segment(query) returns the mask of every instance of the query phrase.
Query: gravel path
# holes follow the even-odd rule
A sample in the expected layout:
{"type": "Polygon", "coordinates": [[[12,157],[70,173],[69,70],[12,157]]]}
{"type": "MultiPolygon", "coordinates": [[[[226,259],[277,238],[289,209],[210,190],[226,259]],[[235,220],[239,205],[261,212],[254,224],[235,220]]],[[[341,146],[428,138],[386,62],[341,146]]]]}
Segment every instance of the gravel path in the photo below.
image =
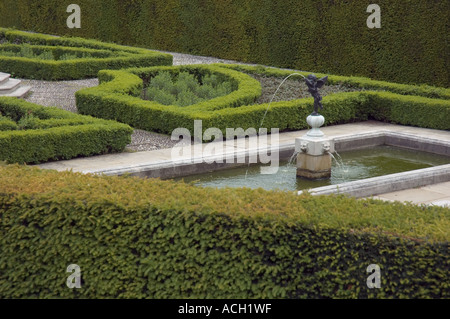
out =
{"type": "MultiPolygon", "coordinates": [[[[171,54],[173,57],[173,65],[177,65],[200,64],[210,64],[214,63],[237,64],[242,64],[244,63],[238,61],[221,59],[212,57],[208,57],[192,55],[188,54],[178,53],[163,51],[158,51],[161,52],[171,54]]],[[[253,64],[248,64],[251,65],[253,64]]]]}
{"type": "Polygon", "coordinates": [[[77,112],[75,100],[75,92],[84,88],[98,86],[99,84],[98,79],[93,79],[80,80],[66,81],[50,81],[32,80],[22,79],[22,84],[31,86],[31,94],[26,97],[25,100],[34,103],[46,106],[55,106],[71,112],[77,112]]]}
{"type": "MultiPolygon", "coordinates": [[[[28,85],[32,87],[31,92],[24,100],[46,106],[55,106],[71,112],[77,112],[75,100],[75,92],[81,89],[89,87],[93,87],[98,85],[98,79],[92,79],[67,81],[46,81],[21,79],[23,85],[28,85]]],[[[169,135],[160,134],[136,129],[132,135],[132,142],[127,147],[127,151],[148,151],[166,148],[170,148],[179,142],[172,141],[169,135]]],[[[197,56],[186,54],[168,52],[164,52],[173,55],[173,65],[201,64],[222,63],[240,63],[236,61],[227,60],[210,57],[197,56]]]]}

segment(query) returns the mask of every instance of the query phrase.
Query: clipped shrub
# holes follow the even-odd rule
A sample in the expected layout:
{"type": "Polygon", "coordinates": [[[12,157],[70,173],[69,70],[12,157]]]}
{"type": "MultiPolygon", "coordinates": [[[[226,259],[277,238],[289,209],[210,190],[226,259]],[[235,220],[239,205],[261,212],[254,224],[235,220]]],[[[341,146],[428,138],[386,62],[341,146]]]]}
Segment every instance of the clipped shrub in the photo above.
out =
{"type": "Polygon", "coordinates": [[[112,53],[106,50],[90,50],[81,48],[77,50],[69,47],[60,48],[41,46],[32,46],[29,44],[25,43],[20,45],[3,44],[0,48],[0,56],[13,57],[19,57],[31,59],[46,60],[72,60],[82,58],[82,59],[107,57],[116,56],[120,56],[120,55],[112,53]]]}
{"type": "Polygon", "coordinates": [[[36,54],[33,50],[30,44],[24,44],[20,46],[20,51],[8,50],[7,49],[11,46],[3,45],[0,51],[0,56],[19,57],[42,60],[53,60],[54,58],[52,52],[48,51],[43,51],[42,53],[36,54]]]}
{"type": "Polygon", "coordinates": [[[171,133],[174,128],[182,127],[192,129],[194,124],[193,119],[205,119],[221,109],[234,108],[252,103],[261,95],[261,85],[258,81],[243,73],[214,66],[206,65],[191,65],[185,66],[138,68],[117,71],[103,70],[98,75],[100,83],[98,87],[84,89],[76,92],[77,109],[81,113],[97,117],[116,120],[140,129],[171,133]],[[181,108],[175,105],[165,105],[152,101],[145,101],[140,98],[142,90],[159,72],[167,71],[174,75],[184,72],[188,72],[200,79],[207,75],[215,75],[219,81],[228,81],[233,91],[229,94],[211,99],[181,108]]]}
{"type": "Polygon", "coordinates": [[[386,121],[397,124],[407,125],[445,130],[450,130],[450,100],[435,99],[413,96],[403,96],[388,92],[366,92],[369,102],[369,106],[371,111],[370,116],[377,120],[386,121]]]}
{"type": "Polygon", "coordinates": [[[78,38],[63,38],[46,35],[29,33],[0,28],[0,42],[5,41],[10,42],[0,47],[0,69],[4,72],[11,73],[18,77],[48,80],[65,80],[95,77],[100,69],[118,69],[136,66],[171,65],[173,57],[171,55],[143,49],[127,47],[97,41],[78,38]]]}
{"type": "Polygon", "coordinates": [[[15,130],[18,128],[17,123],[8,118],[3,116],[0,113],[0,131],[4,131],[15,130]]]}
{"type": "MultiPolygon", "coordinates": [[[[423,84],[419,85],[411,85],[375,80],[363,77],[348,76],[332,75],[320,73],[314,73],[320,78],[328,75],[328,79],[327,83],[332,84],[339,84],[347,86],[369,90],[386,91],[403,95],[423,96],[424,97],[450,100],[450,88],[438,87],[423,84]]],[[[284,78],[294,73],[299,73],[305,76],[313,72],[286,70],[272,67],[240,65],[238,64],[219,64],[222,68],[227,68],[251,74],[265,75],[271,77],[277,77],[284,78]]],[[[298,75],[292,75],[290,79],[302,79],[302,77],[298,75]]]]}
{"type": "Polygon", "coordinates": [[[76,114],[56,108],[40,106],[15,98],[0,97],[0,113],[5,116],[0,118],[0,161],[6,161],[10,163],[36,163],[45,162],[50,160],[69,159],[80,156],[88,156],[122,151],[131,141],[132,128],[126,125],[111,121],[102,120],[76,114]]]}
{"type": "MultiPolygon", "coordinates": [[[[103,118],[117,120],[137,128],[170,134],[175,129],[181,127],[186,128],[193,132],[194,120],[203,120],[203,131],[210,127],[217,127],[226,135],[226,128],[259,128],[264,117],[263,127],[284,130],[295,130],[308,128],[304,120],[312,111],[313,98],[259,104],[255,104],[255,100],[261,93],[260,82],[238,71],[245,71],[250,73],[284,77],[297,72],[257,66],[219,65],[195,65],[187,67],[160,67],[114,71],[100,71],[99,76],[101,84],[97,87],[85,89],[76,92],[77,106],[81,113],[103,118]],[[141,101],[139,92],[158,72],[167,71],[175,73],[189,69],[192,73],[202,73],[214,70],[214,74],[228,74],[238,83],[238,89],[228,95],[185,107],[167,106],[151,101],[141,101]]],[[[394,123],[446,130],[450,128],[450,90],[420,86],[404,85],[359,78],[336,76],[329,76],[330,84],[341,84],[345,86],[364,87],[364,91],[331,94],[323,98],[324,111],[320,111],[326,119],[326,125],[346,123],[370,119],[375,119],[394,123]],[[436,118],[435,113],[439,112],[440,116],[436,118]],[[390,88],[394,92],[385,92],[390,88]]],[[[167,95],[162,97],[173,103],[172,97],[167,95]]],[[[301,78],[300,74],[291,77],[301,78]]]]}
{"type": "Polygon", "coordinates": [[[370,199],[358,200],[342,196],[298,196],[292,193],[245,189],[221,189],[199,188],[181,183],[151,179],[94,176],[68,172],[61,173],[16,165],[0,167],[0,297],[5,298],[307,298],[450,298],[449,269],[450,209],[440,207],[422,207],[400,203],[389,203],[370,199]],[[68,289],[66,268],[75,263],[81,268],[82,285],[80,289],[68,289]],[[366,283],[369,275],[366,270],[371,263],[381,267],[381,288],[369,289],[366,283]]]}

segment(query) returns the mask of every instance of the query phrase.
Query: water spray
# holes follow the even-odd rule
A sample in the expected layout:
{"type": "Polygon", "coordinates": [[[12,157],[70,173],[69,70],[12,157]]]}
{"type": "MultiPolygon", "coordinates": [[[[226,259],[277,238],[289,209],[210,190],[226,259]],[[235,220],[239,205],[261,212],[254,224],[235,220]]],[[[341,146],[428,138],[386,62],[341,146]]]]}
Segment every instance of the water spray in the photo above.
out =
{"type": "MultiPolygon", "coordinates": [[[[266,109],[259,127],[257,132],[259,133],[261,128],[262,128],[263,123],[271,104],[281,86],[282,86],[287,79],[294,75],[300,75],[305,79],[307,78],[303,75],[299,73],[293,73],[284,78],[283,80],[277,88],[272,97],[266,109]]],[[[248,170],[249,170],[250,163],[249,161],[245,176],[245,179],[247,179],[248,170]]]]}

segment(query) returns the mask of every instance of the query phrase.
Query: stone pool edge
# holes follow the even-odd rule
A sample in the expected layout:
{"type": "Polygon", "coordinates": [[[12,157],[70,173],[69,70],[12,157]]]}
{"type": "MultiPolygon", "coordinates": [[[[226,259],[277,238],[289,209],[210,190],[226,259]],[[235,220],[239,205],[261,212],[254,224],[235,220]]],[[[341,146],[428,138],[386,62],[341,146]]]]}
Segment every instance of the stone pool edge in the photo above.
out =
{"type": "MultiPolygon", "coordinates": [[[[392,174],[339,184],[326,186],[310,189],[309,193],[313,195],[321,195],[344,194],[359,198],[367,197],[409,189],[417,188],[429,185],[441,183],[450,181],[450,164],[400,173],[392,174]]],[[[298,191],[299,196],[304,191],[298,191]]]]}
{"type": "MultiPolygon", "coordinates": [[[[172,149],[148,152],[114,154],[98,156],[91,158],[81,158],[68,161],[48,163],[39,165],[43,169],[72,170],[87,173],[110,175],[122,175],[127,174],[143,177],[154,177],[166,179],[219,170],[245,165],[249,157],[267,151],[271,146],[266,144],[266,147],[223,147],[223,152],[215,156],[173,160],[170,154],[172,149]],[[214,160],[230,156],[235,159],[233,164],[213,162],[214,160]],[[237,164],[236,159],[241,159],[241,163],[237,164]]],[[[381,145],[388,145],[450,156],[450,136],[448,132],[368,121],[359,123],[327,127],[323,130],[330,130],[328,137],[334,141],[337,152],[381,145]]],[[[413,188],[450,181],[449,165],[441,165],[436,167],[394,174],[335,185],[310,189],[310,193],[317,195],[323,194],[344,193],[357,197],[375,196],[384,193],[413,188]]],[[[280,133],[279,153],[281,159],[289,158],[294,153],[295,145],[295,138],[307,131],[280,133]]]]}

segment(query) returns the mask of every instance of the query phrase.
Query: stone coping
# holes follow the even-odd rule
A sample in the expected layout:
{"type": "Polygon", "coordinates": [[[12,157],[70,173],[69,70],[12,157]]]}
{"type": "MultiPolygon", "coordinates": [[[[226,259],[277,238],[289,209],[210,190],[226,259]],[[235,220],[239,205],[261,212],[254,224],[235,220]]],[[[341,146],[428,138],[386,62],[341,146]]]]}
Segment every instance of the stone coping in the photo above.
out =
{"type": "MultiPolygon", "coordinates": [[[[450,164],[433,167],[394,174],[392,174],[350,182],[311,189],[308,191],[313,195],[346,194],[357,198],[373,196],[402,190],[422,187],[428,185],[436,184],[450,181],[450,164]]],[[[299,191],[298,194],[302,194],[303,191],[299,191]]]]}
{"type": "MultiPolygon", "coordinates": [[[[178,177],[247,165],[250,158],[254,159],[272,150],[272,142],[269,135],[266,143],[262,146],[255,146],[254,142],[257,137],[253,136],[245,139],[235,140],[233,146],[224,142],[219,142],[152,151],[131,153],[112,154],[41,164],[40,167],[45,169],[70,170],[86,173],[113,175],[122,175],[127,174],[143,177],[155,177],[164,179],[178,177]],[[173,152],[192,151],[197,147],[201,147],[201,156],[187,157],[173,156],[173,152]],[[219,150],[212,155],[203,155],[206,148],[211,149],[215,147],[219,150]]],[[[321,128],[327,137],[334,140],[336,152],[385,144],[450,156],[450,132],[445,131],[403,126],[373,121],[332,126],[321,128]]],[[[313,189],[309,192],[316,194],[345,193],[358,197],[363,197],[443,182],[450,181],[450,165],[442,165],[436,167],[385,176],[313,189]],[[374,187],[377,183],[383,186],[374,187]]],[[[295,138],[306,134],[307,130],[293,132],[281,133],[279,137],[279,146],[273,150],[279,150],[279,159],[288,159],[293,155],[295,146],[295,138]]]]}

